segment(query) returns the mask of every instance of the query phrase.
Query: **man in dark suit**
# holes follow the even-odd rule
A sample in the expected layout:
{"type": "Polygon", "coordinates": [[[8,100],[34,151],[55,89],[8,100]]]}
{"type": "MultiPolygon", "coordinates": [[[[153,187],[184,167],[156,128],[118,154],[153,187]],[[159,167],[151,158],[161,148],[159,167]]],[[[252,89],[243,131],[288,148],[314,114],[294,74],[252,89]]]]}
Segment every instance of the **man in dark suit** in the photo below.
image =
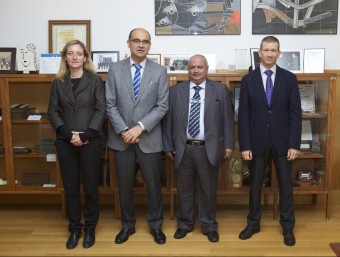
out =
{"type": "Polygon", "coordinates": [[[251,161],[250,173],[251,179],[249,197],[249,211],[247,219],[247,227],[240,233],[239,238],[243,240],[249,239],[253,234],[260,232],[260,221],[262,212],[261,207],[261,192],[269,156],[270,154],[274,162],[279,185],[280,203],[280,223],[283,229],[284,239],[284,243],[289,246],[295,245],[295,237],[293,233],[293,228],[295,223],[294,208],[294,198],[292,190],[292,180],[291,176],[292,162],[298,155],[300,147],[302,119],[301,104],[297,79],[294,74],[277,66],[276,62],[280,55],[280,45],[278,39],[272,36],[268,36],[263,39],[260,46],[259,55],[261,59],[260,66],[250,73],[243,77],[241,85],[238,118],[239,125],[238,130],[240,149],[243,159],[251,161]]]}
{"type": "Polygon", "coordinates": [[[123,243],[128,240],[129,236],[135,233],[135,225],[136,221],[133,204],[133,185],[135,180],[136,160],[137,159],[145,182],[148,194],[148,210],[147,221],[155,242],[163,245],[167,239],[161,229],[163,221],[161,182],[161,166],[162,140],[161,121],[168,109],[168,88],[166,68],[146,58],[151,46],[151,37],[148,31],[141,28],[136,28],[130,32],[127,42],[131,52],[130,58],[111,64],[106,81],[106,104],[107,114],[113,128],[109,135],[108,146],[115,150],[115,163],[122,214],[121,218],[122,228],[114,240],[118,244],[123,243]]]}
{"type": "Polygon", "coordinates": [[[177,220],[178,228],[173,236],[177,239],[183,238],[194,228],[195,208],[196,177],[198,180],[198,188],[199,218],[202,230],[211,242],[219,241],[218,226],[216,219],[216,203],[219,175],[219,166],[224,158],[228,158],[231,154],[234,147],[234,123],[231,102],[228,88],[223,84],[207,79],[208,65],[206,58],[201,55],[194,55],[189,59],[188,72],[190,80],[178,84],[170,88],[169,101],[169,110],[162,123],[163,133],[163,144],[167,157],[173,160],[176,173],[177,185],[179,200],[179,210],[177,214],[177,220]],[[194,117],[197,112],[197,121],[194,117]]]}

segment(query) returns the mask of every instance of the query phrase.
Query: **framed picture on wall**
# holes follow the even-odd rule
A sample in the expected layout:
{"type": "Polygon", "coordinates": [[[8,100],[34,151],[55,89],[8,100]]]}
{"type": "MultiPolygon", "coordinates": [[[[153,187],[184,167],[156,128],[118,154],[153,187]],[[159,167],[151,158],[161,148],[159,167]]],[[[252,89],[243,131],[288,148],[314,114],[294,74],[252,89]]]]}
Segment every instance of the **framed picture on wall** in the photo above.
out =
{"type": "Polygon", "coordinates": [[[61,53],[62,50],[66,43],[72,40],[79,40],[83,42],[88,50],[90,51],[90,30],[91,20],[49,20],[49,53],[61,53]]]}
{"type": "Polygon", "coordinates": [[[155,5],[155,34],[158,35],[241,35],[241,0],[235,0],[231,1],[221,0],[210,1],[206,0],[184,1],[174,1],[154,0],[155,5]]]}
{"type": "Polygon", "coordinates": [[[15,73],[16,52],[16,48],[0,48],[0,74],[3,73],[15,73]]]}
{"type": "Polygon", "coordinates": [[[108,72],[110,63],[119,61],[119,51],[92,51],[91,54],[91,58],[96,68],[98,73],[106,73],[108,72]]]}
{"type": "Polygon", "coordinates": [[[257,0],[253,0],[252,12],[252,34],[263,34],[267,35],[274,34],[323,34],[328,35],[333,34],[337,34],[338,12],[338,0],[306,0],[302,1],[282,0],[272,0],[268,1],[257,0]]]}

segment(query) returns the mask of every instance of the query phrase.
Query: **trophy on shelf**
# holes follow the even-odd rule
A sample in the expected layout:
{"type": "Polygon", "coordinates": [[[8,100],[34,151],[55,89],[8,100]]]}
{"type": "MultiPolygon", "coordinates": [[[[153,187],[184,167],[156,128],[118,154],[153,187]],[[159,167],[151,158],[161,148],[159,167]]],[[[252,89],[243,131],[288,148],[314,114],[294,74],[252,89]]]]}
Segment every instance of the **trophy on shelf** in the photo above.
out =
{"type": "Polygon", "coordinates": [[[242,159],[233,157],[230,161],[229,164],[229,168],[230,180],[232,184],[232,186],[238,188],[242,187],[243,180],[242,169],[242,159]]]}

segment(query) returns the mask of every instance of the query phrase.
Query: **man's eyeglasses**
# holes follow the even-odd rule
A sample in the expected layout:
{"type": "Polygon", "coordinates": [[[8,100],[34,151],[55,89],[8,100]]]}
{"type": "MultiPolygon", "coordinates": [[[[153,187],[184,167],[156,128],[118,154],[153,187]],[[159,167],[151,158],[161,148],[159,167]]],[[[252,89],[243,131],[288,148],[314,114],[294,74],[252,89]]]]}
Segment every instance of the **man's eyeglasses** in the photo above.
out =
{"type": "Polygon", "coordinates": [[[134,44],[139,45],[141,42],[143,45],[147,45],[151,44],[151,41],[147,40],[133,39],[134,40],[129,40],[132,41],[134,44]]]}

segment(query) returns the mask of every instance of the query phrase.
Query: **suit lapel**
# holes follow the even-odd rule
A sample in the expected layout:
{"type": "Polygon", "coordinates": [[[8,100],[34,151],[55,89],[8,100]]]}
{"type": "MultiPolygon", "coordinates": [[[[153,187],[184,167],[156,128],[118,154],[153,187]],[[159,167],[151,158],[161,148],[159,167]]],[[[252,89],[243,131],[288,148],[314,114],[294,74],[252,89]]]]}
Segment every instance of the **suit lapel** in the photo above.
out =
{"type": "Polygon", "coordinates": [[[259,96],[266,105],[268,105],[267,102],[266,95],[264,87],[263,82],[261,71],[259,65],[254,72],[254,84],[256,88],[255,92],[258,92],[259,96]]]}
{"type": "Polygon", "coordinates": [[[134,102],[135,100],[133,89],[133,84],[131,71],[130,58],[127,58],[122,62],[121,71],[124,78],[126,82],[125,85],[126,85],[128,90],[131,98],[134,102]]]}
{"type": "Polygon", "coordinates": [[[72,105],[75,105],[74,95],[73,94],[72,87],[72,83],[70,77],[71,76],[66,76],[64,80],[64,83],[61,83],[61,86],[67,98],[68,98],[72,105]]]}
{"type": "Polygon", "coordinates": [[[189,110],[190,85],[190,81],[187,81],[181,85],[181,90],[179,90],[180,96],[181,94],[181,99],[180,103],[182,104],[182,110],[183,111],[179,112],[183,114],[182,119],[183,117],[183,122],[182,122],[184,130],[185,129],[186,129],[188,124],[189,110]]]}
{"type": "Polygon", "coordinates": [[[84,74],[81,79],[78,86],[75,91],[74,94],[75,97],[77,95],[82,91],[90,84],[91,80],[90,74],[84,71],[84,74]]]}
{"type": "Polygon", "coordinates": [[[285,80],[281,77],[282,75],[281,70],[282,69],[278,66],[277,65],[275,78],[274,85],[272,95],[271,102],[271,106],[275,101],[275,100],[279,94],[279,92],[282,86],[282,81],[284,81],[285,80]]]}
{"type": "Polygon", "coordinates": [[[214,101],[213,96],[213,95],[215,88],[213,85],[212,80],[211,82],[208,78],[206,81],[205,94],[205,98],[204,113],[204,117],[207,117],[207,111],[209,107],[210,104],[214,101]]]}

